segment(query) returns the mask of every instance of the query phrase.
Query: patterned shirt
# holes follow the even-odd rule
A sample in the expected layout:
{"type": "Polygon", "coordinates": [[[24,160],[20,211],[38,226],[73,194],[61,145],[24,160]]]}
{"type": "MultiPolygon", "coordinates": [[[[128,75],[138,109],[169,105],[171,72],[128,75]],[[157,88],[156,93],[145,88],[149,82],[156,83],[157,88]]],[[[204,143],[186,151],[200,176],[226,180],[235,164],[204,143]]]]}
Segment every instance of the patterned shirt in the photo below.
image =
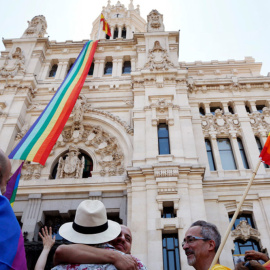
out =
{"type": "MultiPolygon", "coordinates": [[[[117,270],[117,269],[114,265],[110,264],[68,264],[64,265],[58,265],[51,269],[54,270],[117,270]]],[[[99,245],[94,245],[94,247],[109,249],[114,251],[119,252],[124,255],[126,255],[122,252],[117,250],[112,246],[109,244],[103,244],[99,245]]],[[[147,270],[146,266],[143,263],[143,262],[136,258],[137,257],[132,256],[137,262],[139,270],[147,270]]]]}

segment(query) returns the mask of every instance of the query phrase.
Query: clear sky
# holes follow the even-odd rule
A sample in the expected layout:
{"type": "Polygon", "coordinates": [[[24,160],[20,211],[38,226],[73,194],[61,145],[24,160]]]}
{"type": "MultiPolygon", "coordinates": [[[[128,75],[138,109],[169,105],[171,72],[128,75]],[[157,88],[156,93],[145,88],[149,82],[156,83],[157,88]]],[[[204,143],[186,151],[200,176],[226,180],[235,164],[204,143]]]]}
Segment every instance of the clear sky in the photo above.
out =
{"type": "MultiPolygon", "coordinates": [[[[140,5],[141,15],[146,20],[149,13],[152,9],[156,9],[163,14],[165,27],[165,31],[176,31],[180,30],[180,52],[179,61],[192,62],[198,60],[206,61],[215,60],[225,60],[230,59],[243,60],[245,56],[253,56],[257,62],[263,62],[261,74],[266,76],[270,69],[270,55],[269,51],[270,37],[270,0],[167,0],[163,1],[159,0],[152,1],[148,0],[133,0],[134,6],[140,5]]],[[[107,5],[107,0],[101,0],[97,1],[91,0],[0,0],[1,11],[0,20],[0,37],[9,38],[17,38],[21,36],[28,25],[27,22],[37,15],[45,15],[48,25],[47,32],[50,40],[55,40],[59,41],[72,40],[77,41],[90,38],[92,23],[97,16],[101,13],[102,7],[107,5]]],[[[130,0],[121,0],[120,2],[126,6],[129,4],[130,0]]],[[[3,42],[0,42],[0,51],[4,50],[3,42]]],[[[116,4],[117,0],[111,0],[112,5],[116,4]]]]}

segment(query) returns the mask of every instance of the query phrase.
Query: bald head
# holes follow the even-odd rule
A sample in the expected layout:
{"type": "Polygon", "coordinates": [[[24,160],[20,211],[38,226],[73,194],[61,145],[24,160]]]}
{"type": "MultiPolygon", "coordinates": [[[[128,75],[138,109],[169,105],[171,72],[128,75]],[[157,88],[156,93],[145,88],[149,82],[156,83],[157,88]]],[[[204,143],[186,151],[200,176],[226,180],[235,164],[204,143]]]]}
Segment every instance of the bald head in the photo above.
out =
{"type": "Polygon", "coordinates": [[[11,164],[8,158],[4,152],[0,149],[0,186],[1,192],[3,195],[6,191],[7,182],[8,182],[11,170],[11,164]]]}

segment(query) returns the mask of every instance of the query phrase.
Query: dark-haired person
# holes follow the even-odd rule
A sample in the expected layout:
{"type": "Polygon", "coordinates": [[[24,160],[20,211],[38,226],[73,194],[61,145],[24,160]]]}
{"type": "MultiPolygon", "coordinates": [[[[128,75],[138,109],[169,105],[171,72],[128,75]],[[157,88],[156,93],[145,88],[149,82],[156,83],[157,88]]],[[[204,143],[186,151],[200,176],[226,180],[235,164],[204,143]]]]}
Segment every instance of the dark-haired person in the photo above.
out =
{"type": "MultiPolygon", "coordinates": [[[[214,224],[208,223],[209,222],[199,220],[193,223],[187,231],[185,237],[183,241],[182,246],[185,251],[189,265],[194,267],[197,270],[208,270],[211,264],[220,245],[221,241],[221,236],[217,228],[214,224]]],[[[232,270],[226,267],[219,264],[215,264],[211,270],[232,270]]]]}

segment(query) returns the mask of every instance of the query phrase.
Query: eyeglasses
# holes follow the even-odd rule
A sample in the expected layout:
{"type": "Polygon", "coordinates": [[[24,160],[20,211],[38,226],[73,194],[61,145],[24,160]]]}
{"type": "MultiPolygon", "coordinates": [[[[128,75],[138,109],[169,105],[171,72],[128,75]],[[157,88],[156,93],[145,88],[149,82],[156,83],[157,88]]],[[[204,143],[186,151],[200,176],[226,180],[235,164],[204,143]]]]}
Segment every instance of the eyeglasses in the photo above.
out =
{"type": "Polygon", "coordinates": [[[211,240],[208,238],[206,238],[194,236],[188,236],[183,240],[182,244],[182,248],[185,244],[191,244],[195,242],[197,240],[202,240],[206,241],[207,240],[211,240]]]}

